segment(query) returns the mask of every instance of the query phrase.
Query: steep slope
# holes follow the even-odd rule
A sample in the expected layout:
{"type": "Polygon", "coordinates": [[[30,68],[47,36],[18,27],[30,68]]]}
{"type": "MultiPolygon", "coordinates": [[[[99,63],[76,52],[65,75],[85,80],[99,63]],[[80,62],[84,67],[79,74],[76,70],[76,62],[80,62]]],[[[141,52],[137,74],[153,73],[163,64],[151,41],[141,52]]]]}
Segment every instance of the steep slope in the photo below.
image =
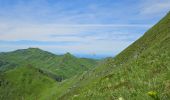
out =
{"type": "Polygon", "coordinates": [[[27,48],[29,49],[24,49],[18,50],[11,52],[4,53],[0,53],[0,70],[3,71],[16,67],[21,66],[31,65],[47,72],[56,74],[60,79],[64,79],[69,78],[77,74],[79,74],[92,68],[95,66],[96,62],[95,60],[89,59],[77,58],[72,55],[69,53],[68,53],[64,55],[56,55],[46,51],[36,48],[27,48]]]}
{"type": "Polygon", "coordinates": [[[108,59],[94,70],[87,73],[80,78],[81,79],[74,84],[75,88],[69,89],[67,93],[60,97],[61,100],[73,99],[77,99],[84,100],[82,99],[91,100],[91,99],[98,100],[114,100],[118,99],[133,100],[149,100],[153,99],[157,100],[161,99],[162,100],[168,100],[170,97],[170,13],[168,13],[163,19],[150,29],[139,39],[118,55],[114,58],[110,58],[108,59]]]}
{"type": "Polygon", "coordinates": [[[46,76],[45,74],[41,73],[41,71],[33,67],[29,66],[23,66],[21,67],[17,67],[11,70],[1,73],[0,74],[0,100],[36,100],[42,96],[44,95],[42,93],[46,91],[47,89],[52,87],[53,86],[57,84],[55,80],[46,76]]]}

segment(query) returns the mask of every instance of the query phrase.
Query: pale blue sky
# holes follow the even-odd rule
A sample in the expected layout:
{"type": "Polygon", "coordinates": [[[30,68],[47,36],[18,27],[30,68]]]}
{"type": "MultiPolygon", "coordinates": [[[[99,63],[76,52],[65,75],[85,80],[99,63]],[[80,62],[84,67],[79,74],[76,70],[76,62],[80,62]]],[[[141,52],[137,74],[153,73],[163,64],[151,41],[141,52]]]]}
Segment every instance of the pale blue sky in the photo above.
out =
{"type": "Polygon", "coordinates": [[[9,51],[13,50],[26,48],[31,47],[37,47],[57,54],[61,54],[67,52],[84,57],[96,55],[96,57],[113,56],[117,54],[141,36],[143,35],[143,33],[160,20],[170,9],[170,0],[0,0],[0,51],[9,51]]]}

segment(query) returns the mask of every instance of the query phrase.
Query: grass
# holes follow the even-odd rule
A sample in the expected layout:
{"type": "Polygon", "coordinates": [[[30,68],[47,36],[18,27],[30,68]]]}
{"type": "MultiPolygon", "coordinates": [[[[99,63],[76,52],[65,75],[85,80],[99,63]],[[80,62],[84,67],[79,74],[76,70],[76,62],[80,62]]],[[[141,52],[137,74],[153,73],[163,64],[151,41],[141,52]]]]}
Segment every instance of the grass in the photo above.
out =
{"type": "Polygon", "coordinates": [[[6,72],[2,74],[1,73],[0,86],[0,99],[3,100],[35,100],[41,97],[41,93],[51,87],[55,84],[57,84],[56,81],[40,73],[39,70],[36,69],[32,67],[28,66],[18,67],[12,70],[6,72]]]}
{"type": "Polygon", "coordinates": [[[150,29],[139,39],[114,58],[110,58],[108,59],[94,70],[85,74],[84,79],[75,84],[79,85],[78,86],[64,94],[58,99],[66,100],[71,98],[77,100],[84,100],[82,99],[91,100],[116,100],[122,98],[125,100],[155,100],[153,99],[168,100],[170,97],[170,60],[170,45],[169,47],[170,41],[170,13],[168,13],[163,19],[150,29]],[[156,94],[155,98],[147,94],[151,91],[154,91],[156,94]]]}
{"type": "Polygon", "coordinates": [[[0,74],[0,96],[2,100],[19,100],[17,99],[32,100],[36,99],[43,100],[168,100],[170,97],[170,31],[170,12],[165,17],[154,26],[150,29],[140,38],[135,42],[114,58],[108,58],[98,63],[98,67],[94,68],[92,65],[96,64],[96,62],[92,60],[88,59],[78,59],[71,55],[69,53],[63,56],[56,56],[47,52],[38,52],[42,50],[34,49],[21,50],[10,53],[2,53],[0,57],[1,57],[1,69],[6,68],[10,68],[7,66],[15,65],[17,66],[18,64],[22,67],[17,67],[13,69],[7,71],[0,74]],[[48,71],[51,71],[66,78],[63,82],[57,82],[49,75],[48,71]],[[24,67],[20,65],[28,64],[28,62],[37,67],[24,67]]]}
{"type": "Polygon", "coordinates": [[[21,66],[25,66],[30,65],[40,69],[54,74],[62,79],[65,79],[70,78],[77,74],[83,73],[83,72],[88,70],[96,66],[97,61],[92,59],[78,58],[75,57],[69,53],[62,55],[56,55],[46,51],[36,48],[27,48],[29,49],[25,49],[17,50],[12,52],[4,53],[0,53],[0,70],[3,71],[16,67],[21,66]]]}

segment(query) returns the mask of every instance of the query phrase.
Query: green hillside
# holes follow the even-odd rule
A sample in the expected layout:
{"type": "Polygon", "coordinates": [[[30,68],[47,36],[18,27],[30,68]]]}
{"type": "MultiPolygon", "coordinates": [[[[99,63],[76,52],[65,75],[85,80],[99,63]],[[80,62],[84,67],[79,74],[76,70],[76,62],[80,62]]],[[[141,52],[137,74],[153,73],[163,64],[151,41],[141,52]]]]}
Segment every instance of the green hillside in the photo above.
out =
{"type": "Polygon", "coordinates": [[[48,77],[40,72],[41,71],[33,67],[29,66],[25,66],[23,67],[18,67],[12,70],[7,71],[4,73],[0,73],[0,100],[36,100],[41,97],[44,95],[42,93],[56,84],[57,84],[55,80],[48,77]]]}
{"type": "Polygon", "coordinates": [[[99,62],[95,60],[83,58],[77,58],[69,53],[62,55],[56,55],[46,51],[37,48],[33,48],[17,50],[12,52],[0,53],[0,100],[169,100],[170,98],[170,12],[164,18],[151,28],[140,38],[135,42],[119,54],[114,58],[108,58],[103,60],[99,62]],[[98,64],[96,68],[96,64],[98,64]]]}
{"type": "Polygon", "coordinates": [[[165,17],[154,26],[150,29],[139,39],[114,58],[110,58],[108,59],[93,70],[84,74],[81,78],[81,80],[77,81],[72,89],[67,89],[69,90],[58,99],[65,100],[73,99],[78,100],[166,100],[170,99],[170,12],[165,17]]]}
{"type": "Polygon", "coordinates": [[[40,69],[46,72],[55,74],[58,78],[59,80],[69,78],[75,75],[79,74],[92,68],[97,64],[96,60],[81,58],[77,58],[69,53],[62,55],[56,55],[46,51],[36,48],[27,48],[29,49],[25,49],[17,50],[12,52],[0,53],[0,71],[4,71],[9,69],[17,67],[22,66],[30,65],[40,69]]]}

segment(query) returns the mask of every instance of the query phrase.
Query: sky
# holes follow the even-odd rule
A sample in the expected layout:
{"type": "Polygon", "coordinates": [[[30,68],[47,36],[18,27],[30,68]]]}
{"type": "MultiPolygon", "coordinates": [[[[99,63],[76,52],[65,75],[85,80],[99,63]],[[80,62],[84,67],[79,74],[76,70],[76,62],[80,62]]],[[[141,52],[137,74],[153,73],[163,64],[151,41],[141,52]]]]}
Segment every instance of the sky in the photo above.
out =
{"type": "Polygon", "coordinates": [[[162,18],[170,11],[170,0],[0,0],[0,52],[4,52],[32,47],[38,48],[52,52],[56,54],[63,54],[69,52],[77,56],[81,57],[85,57],[100,58],[110,56],[112,57],[116,55],[140,37],[150,28],[155,24],[162,18]]]}

